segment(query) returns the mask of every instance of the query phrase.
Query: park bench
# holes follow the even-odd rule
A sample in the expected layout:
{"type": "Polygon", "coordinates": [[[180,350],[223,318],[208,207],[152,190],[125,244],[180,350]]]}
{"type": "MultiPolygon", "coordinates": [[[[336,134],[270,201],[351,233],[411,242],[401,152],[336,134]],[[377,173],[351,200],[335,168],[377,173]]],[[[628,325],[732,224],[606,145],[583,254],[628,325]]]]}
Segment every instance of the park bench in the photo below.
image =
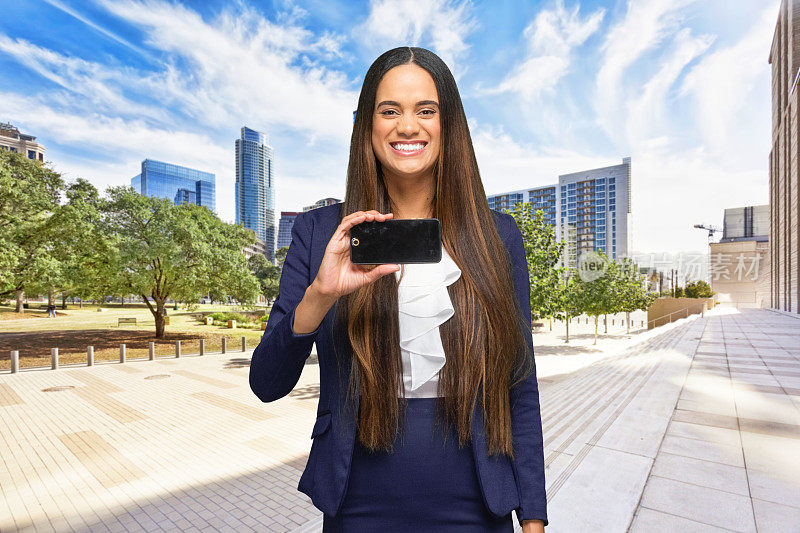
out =
{"type": "Polygon", "coordinates": [[[133,325],[138,327],[137,320],[136,318],[129,318],[121,317],[119,318],[118,319],[118,327],[120,327],[124,324],[129,325],[133,325]]]}

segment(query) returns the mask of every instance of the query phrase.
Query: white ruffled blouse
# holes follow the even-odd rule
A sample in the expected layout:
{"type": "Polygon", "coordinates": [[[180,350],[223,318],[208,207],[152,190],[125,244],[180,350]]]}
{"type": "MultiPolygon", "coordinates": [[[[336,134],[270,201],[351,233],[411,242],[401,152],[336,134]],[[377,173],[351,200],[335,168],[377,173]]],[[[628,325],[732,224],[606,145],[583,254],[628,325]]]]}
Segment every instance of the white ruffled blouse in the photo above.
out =
{"type": "Polygon", "coordinates": [[[454,315],[454,311],[447,288],[460,277],[461,271],[442,246],[442,260],[438,263],[402,264],[404,273],[401,280],[399,271],[395,272],[395,277],[400,280],[398,288],[399,314],[399,329],[405,391],[405,398],[428,397],[436,397],[440,369],[444,366],[446,359],[438,327],[454,315]]]}

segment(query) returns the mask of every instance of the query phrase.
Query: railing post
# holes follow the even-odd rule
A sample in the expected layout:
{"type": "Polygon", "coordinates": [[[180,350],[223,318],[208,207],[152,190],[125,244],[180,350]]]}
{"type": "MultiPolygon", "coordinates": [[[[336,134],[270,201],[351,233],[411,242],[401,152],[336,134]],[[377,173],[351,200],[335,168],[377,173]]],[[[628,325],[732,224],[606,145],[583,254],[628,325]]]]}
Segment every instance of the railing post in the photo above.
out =
{"type": "Polygon", "coordinates": [[[246,352],[247,350],[247,338],[244,336],[242,336],[241,339],[242,352],[246,352]]]}
{"type": "Polygon", "coordinates": [[[227,353],[227,337],[224,337],[223,335],[222,339],[221,352],[223,354],[227,353]]]}
{"type": "Polygon", "coordinates": [[[19,351],[15,350],[14,350],[12,351],[11,352],[11,373],[18,373],[19,369],[19,351]]]}
{"type": "Polygon", "coordinates": [[[199,350],[200,351],[199,355],[205,355],[205,339],[200,339],[200,343],[199,350]]]}
{"type": "Polygon", "coordinates": [[[88,346],[87,349],[87,366],[93,366],[94,364],[94,347],[92,346],[88,346]]]}
{"type": "Polygon", "coordinates": [[[58,348],[52,348],[51,351],[51,369],[58,369],[59,365],[59,360],[58,362],[59,357],[58,348]]]}
{"type": "Polygon", "coordinates": [[[176,340],[175,343],[175,356],[176,358],[180,358],[181,356],[181,342],[180,340],[176,340]]]}
{"type": "Polygon", "coordinates": [[[155,345],[154,341],[150,341],[149,344],[149,360],[151,360],[151,361],[155,359],[155,345]]]}
{"type": "Polygon", "coordinates": [[[122,343],[121,345],[120,343],[120,363],[125,363],[126,361],[126,344],[122,343]]]}

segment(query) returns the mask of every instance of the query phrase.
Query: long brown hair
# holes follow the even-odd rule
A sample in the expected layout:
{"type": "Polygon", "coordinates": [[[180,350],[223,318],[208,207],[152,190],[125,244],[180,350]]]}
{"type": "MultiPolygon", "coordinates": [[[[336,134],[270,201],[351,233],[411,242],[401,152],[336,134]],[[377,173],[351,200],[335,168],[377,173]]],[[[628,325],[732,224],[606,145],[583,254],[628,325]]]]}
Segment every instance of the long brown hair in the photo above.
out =
{"type": "MultiPolygon", "coordinates": [[[[412,62],[430,73],[438,92],[441,132],[441,146],[435,173],[434,217],[440,219],[443,246],[461,270],[461,277],[447,289],[454,308],[454,316],[439,327],[447,361],[439,375],[437,421],[455,425],[460,447],[470,442],[473,411],[479,399],[483,407],[489,454],[505,453],[513,459],[509,390],[531,372],[532,355],[525,340],[525,327],[520,323],[508,252],[498,232],[484,192],[461,99],[454,78],[445,63],[431,51],[416,47],[400,47],[384,52],[367,70],[358,102],[352,136],[344,204],[340,212],[342,216],[360,210],[392,211],[392,204],[371,141],[375,100],[379,83],[389,69],[412,62]]],[[[402,363],[399,339],[398,290],[395,275],[387,275],[341,298],[337,305],[337,324],[346,328],[352,350],[348,393],[351,399],[360,392],[360,410],[357,425],[360,441],[367,448],[391,450],[404,404],[398,400],[398,390],[403,390],[402,363]]]]}

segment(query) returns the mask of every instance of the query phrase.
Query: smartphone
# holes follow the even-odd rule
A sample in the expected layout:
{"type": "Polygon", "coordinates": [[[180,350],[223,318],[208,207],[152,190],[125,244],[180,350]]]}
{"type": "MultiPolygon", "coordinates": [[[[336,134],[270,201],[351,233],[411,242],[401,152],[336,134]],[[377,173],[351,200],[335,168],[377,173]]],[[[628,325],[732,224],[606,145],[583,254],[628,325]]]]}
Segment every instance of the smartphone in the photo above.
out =
{"type": "Polygon", "coordinates": [[[419,219],[388,219],[384,221],[368,221],[360,223],[350,228],[350,259],[353,264],[418,263],[437,263],[441,261],[441,230],[440,221],[435,218],[423,218],[419,219]]]}

